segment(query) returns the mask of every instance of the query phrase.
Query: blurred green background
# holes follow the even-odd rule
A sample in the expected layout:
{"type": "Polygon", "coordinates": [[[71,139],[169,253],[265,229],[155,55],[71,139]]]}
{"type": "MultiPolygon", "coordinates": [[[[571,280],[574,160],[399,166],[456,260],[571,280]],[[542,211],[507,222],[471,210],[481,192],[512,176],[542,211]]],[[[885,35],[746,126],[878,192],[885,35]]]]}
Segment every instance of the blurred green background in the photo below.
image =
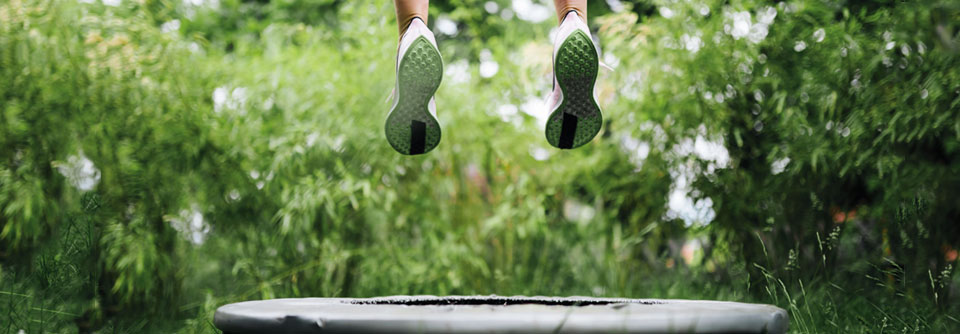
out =
{"type": "Polygon", "coordinates": [[[590,1],[590,23],[610,71],[601,71],[598,87],[606,125],[598,137],[583,148],[563,152],[550,147],[542,134],[551,79],[552,30],[556,23],[551,3],[538,0],[433,0],[430,20],[445,60],[445,77],[436,97],[444,136],[438,149],[424,156],[404,157],[391,150],[382,133],[394,72],[397,35],[392,2],[381,0],[1,0],[0,5],[0,333],[150,332],[213,333],[212,314],[222,304],[253,299],[316,296],[365,297],[400,294],[501,294],[715,299],[776,304],[790,311],[792,333],[960,333],[960,277],[957,273],[960,223],[960,2],[949,0],[794,0],[786,1],[736,0],[590,1]]]}

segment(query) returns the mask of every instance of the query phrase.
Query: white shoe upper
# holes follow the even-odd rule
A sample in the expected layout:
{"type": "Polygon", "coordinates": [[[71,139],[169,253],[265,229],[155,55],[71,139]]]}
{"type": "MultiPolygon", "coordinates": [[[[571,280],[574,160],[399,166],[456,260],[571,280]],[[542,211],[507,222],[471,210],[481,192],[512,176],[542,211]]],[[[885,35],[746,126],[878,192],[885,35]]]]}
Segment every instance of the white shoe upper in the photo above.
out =
{"type": "MultiPolygon", "coordinates": [[[[401,37],[398,49],[398,53],[396,61],[396,82],[394,90],[392,94],[393,98],[393,105],[390,110],[393,110],[399,101],[399,68],[402,58],[406,53],[410,47],[419,37],[423,36],[439,51],[435,36],[420,18],[414,18],[409,24],[407,29],[401,37]]],[[[428,110],[436,119],[436,107],[435,100],[432,96],[428,104],[428,110]]]]}
{"type": "MultiPolygon", "coordinates": [[[[582,31],[592,40],[592,35],[588,26],[575,11],[569,11],[558,28],[554,42],[553,60],[552,64],[556,67],[556,60],[557,54],[564,41],[572,34],[577,31],[582,31]]],[[[548,100],[551,112],[555,111],[560,105],[563,99],[563,95],[554,73],[553,91],[548,100]]],[[[596,91],[594,91],[594,97],[596,100],[596,91]]],[[[597,47],[598,55],[599,60],[599,47],[597,47]]],[[[557,70],[554,67],[554,72],[557,70]]]]}
{"type": "Polygon", "coordinates": [[[570,11],[564,18],[557,30],[554,42],[554,59],[555,59],[558,51],[563,42],[573,33],[576,31],[583,31],[592,41],[592,35],[588,26],[575,11],[570,11]]]}

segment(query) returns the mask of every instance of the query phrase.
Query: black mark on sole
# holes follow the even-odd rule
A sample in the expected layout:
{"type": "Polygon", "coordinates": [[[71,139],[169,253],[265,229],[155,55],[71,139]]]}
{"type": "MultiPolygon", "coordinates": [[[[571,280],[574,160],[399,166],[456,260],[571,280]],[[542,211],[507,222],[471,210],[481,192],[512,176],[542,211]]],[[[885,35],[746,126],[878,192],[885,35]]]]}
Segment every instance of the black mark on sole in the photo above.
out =
{"type": "Polygon", "coordinates": [[[417,120],[413,120],[410,125],[411,129],[410,146],[410,154],[420,154],[424,153],[425,149],[426,129],[426,123],[417,120]]]}
{"type": "Polygon", "coordinates": [[[573,145],[578,124],[578,118],[571,114],[567,113],[563,113],[562,123],[562,127],[558,143],[558,147],[562,149],[570,149],[573,145]]]}

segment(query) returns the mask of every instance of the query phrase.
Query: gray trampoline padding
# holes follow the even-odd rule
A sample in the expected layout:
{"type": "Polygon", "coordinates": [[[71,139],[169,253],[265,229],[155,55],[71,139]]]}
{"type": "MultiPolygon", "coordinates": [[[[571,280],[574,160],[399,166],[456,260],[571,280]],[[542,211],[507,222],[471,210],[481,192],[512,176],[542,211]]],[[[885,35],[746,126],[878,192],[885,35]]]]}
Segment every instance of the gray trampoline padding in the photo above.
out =
{"type": "Polygon", "coordinates": [[[215,312],[214,324],[226,334],[255,333],[765,333],[774,334],[787,332],[788,315],[782,308],[766,305],[712,301],[600,298],[576,297],[519,297],[479,296],[396,296],[364,299],[332,298],[279,299],[243,302],[222,306],[215,312]]]}

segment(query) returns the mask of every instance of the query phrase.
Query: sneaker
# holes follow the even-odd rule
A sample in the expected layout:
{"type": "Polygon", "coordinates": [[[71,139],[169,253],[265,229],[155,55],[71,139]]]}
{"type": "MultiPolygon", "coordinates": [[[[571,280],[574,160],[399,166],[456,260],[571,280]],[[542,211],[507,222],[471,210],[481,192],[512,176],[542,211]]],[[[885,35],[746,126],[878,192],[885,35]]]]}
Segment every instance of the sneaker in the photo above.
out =
{"type": "Polygon", "coordinates": [[[385,131],[388,142],[397,151],[403,154],[414,155],[428,152],[437,146],[441,137],[441,131],[436,116],[434,96],[441,82],[442,72],[442,60],[433,34],[421,19],[414,18],[400,40],[396,71],[397,78],[394,93],[394,101],[386,120],[385,131]]]}
{"type": "Polygon", "coordinates": [[[547,121],[545,132],[547,140],[551,145],[563,149],[575,148],[590,142],[599,132],[602,122],[601,112],[594,90],[600,64],[598,49],[594,44],[588,27],[575,11],[571,11],[566,16],[558,28],[554,48],[554,86],[550,101],[551,113],[547,121]]]}

